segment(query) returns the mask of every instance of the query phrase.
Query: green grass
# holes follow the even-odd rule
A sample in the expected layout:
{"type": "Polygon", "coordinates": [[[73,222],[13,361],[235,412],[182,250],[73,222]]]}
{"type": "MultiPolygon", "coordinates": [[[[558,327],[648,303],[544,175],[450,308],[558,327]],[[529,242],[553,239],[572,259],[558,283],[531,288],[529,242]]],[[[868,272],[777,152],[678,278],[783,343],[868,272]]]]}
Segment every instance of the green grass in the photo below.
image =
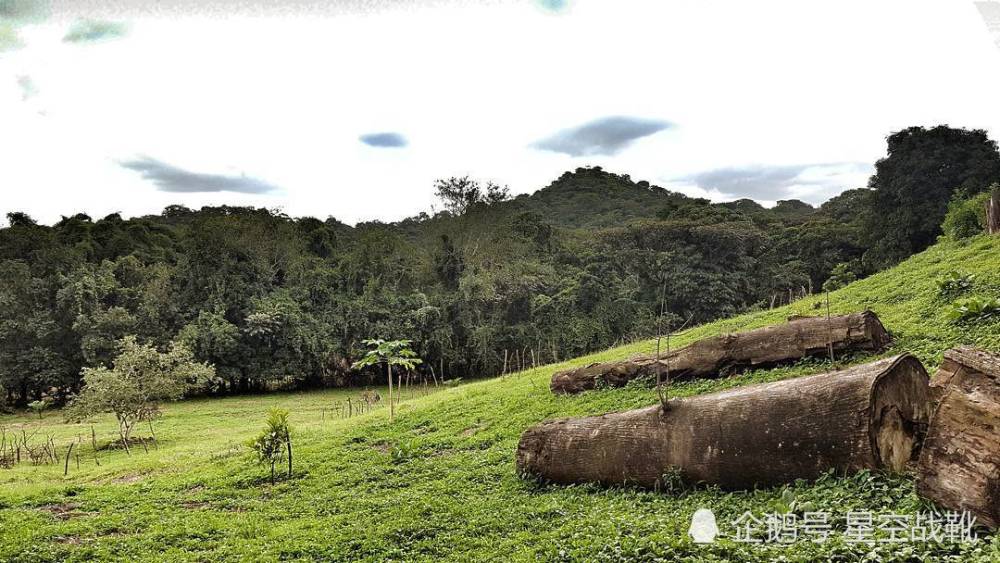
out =
{"type": "MultiPolygon", "coordinates": [[[[524,428],[546,419],[627,409],[655,403],[654,390],[638,385],[568,397],[554,397],[546,387],[553,370],[652,350],[649,341],[498,379],[472,383],[405,400],[392,426],[384,410],[347,420],[321,417],[321,411],[356,390],[188,401],[169,405],[158,424],[159,450],[102,451],[98,468],[85,445],[80,464],[63,477],[63,466],[21,466],[0,472],[0,561],[89,560],[407,560],[504,561],[515,560],[812,561],[817,560],[866,561],[1000,560],[1000,540],[993,535],[973,544],[925,543],[853,545],[836,532],[829,542],[747,546],[725,538],[709,546],[694,545],[686,536],[691,514],[700,506],[713,509],[724,533],[732,532],[731,522],[746,509],[762,516],[789,503],[831,513],[842,533],[847,510],[910,514],[931,508],[916,496],[911,477],[868,474],[833,476],[784,488],[731,493],[703,487],[670,495],[627,488],[543,486],[516,476],[513,451],[524,428]],[[291,409],[296,442],[294,478],[271,486],[243,443],[261,426],[268,406],[291,409]]],[[[979,237],[963,243],[944,242],[894,269],[857,282],[831,295],[834,313],[870,308],[878,313],[896,341],[882,356],[909,350],[934,369],[946,348],[965,342],[1000,351],[1000,321],[953,325],[944,319],[952,299],[939,296],[935,281],[951,270],[976,274],[969,295],[1000,295],[1000,238],[979,237]]],[[[673,340],[675,347],[705,336],[778,323],[791,314],[815,314],[820,297],[809,297],[784,308],[753,313],[691,329],[673,340]]],[[[670,388],[673,396],[693,395],[750,383],[805,375],[833,368],[828,361],[808,360],[793,366],[714,381],[691,381],[670,388]]],[[[80,433],[88,441],[90,425],[64,425],[56,412],[39,421],[31,415],[0,418],[7,428],[24,426],[55,435],[62,450],[80,433]]],[[[94,424],[106,441],[112,437],[114,421],[104,418],[94,424]]],[[[870,358],[840,358],[837,367],[870,358]]]]}

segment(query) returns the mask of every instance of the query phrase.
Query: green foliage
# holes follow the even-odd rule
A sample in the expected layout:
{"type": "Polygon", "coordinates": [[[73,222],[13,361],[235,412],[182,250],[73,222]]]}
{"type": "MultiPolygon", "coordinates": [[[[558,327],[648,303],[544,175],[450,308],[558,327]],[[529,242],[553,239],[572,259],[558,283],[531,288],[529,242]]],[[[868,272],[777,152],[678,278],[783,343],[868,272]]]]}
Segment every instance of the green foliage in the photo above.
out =
{"type": "Polygon", "coordinates": [[[981,321],[1000,316],[1000,298],[971,296],[954,302],[947,311],[947,319],[952,322],[975,321],[981,321]]]}
{"type": "Polygon", "coordinates": [[[457,215],[461,215],[478,206],[490,206],[510,199],[509,188],[488,181],[485,186],[468,176],[436,180],[434,184],[435,194],[443,203],[446,210],[457,215]]]}
{"type": "Polygon", "coordinates": [[[950,201],[954,196],[963,197],[980,192],[1000,178],[1000,153],[995,142],[989,139],[985,131],[950,128],[944,125],[930,128],[911,127],[888,136],[888,155],[876,163],[869,185],[874,190],[871,214],[868,218],[867,229],[872,248],[866,252],[865,260],[874,267],[879,268],[896,263],[913,253],[918,252],[933,244],[938,235],[950,201]]]}
{"type": "MultiPolygon", "coordinates": [[[[270,467],[270,480],[273,485],[275,481],[275,469],[276,465],[290,459],[291,449],[291,430],[288,421],[289,411],[278,408],[273,408],[268,411],[268,415],[265,427],[259,435],[249,441],[248,445],[255,451],[258,463],[270,467]]],[[[289,463],[287,476],[291,477],[292,473],[291,460],[289,463]]]]}
{"type": "Polygon", "coordinates": [[[130,334],[163,350],[171,342],[184,343],[198,361],[216,366],[211,393],[241,393],[372,383],[382,370],[350,368],[369,351],[363,339],[372,335],[409,335],[411,350],[424,361],[413,368],[419,375],[442,379],[486,377],[553,362],[655,334],[663,287],[667,295],[664,317],[696,325],[746,311],[778,306],[818,290],[840,263],[859,279],[872,274],[887,261],[860,260],[881,241],[895,238],[874,234],[873,225],[906,234],[891,212],[896,207],[920,209],[920,225],[944,183],[968,193],[989,170],[989,144],[975,132],[956,133],[934,130],[894,136],[874,189],[848,190],[817,208],[792,199],[768,209],[746,199],[717,205],[595,167],[568,171],[542,190],[510,200],[504,188],[462,177],[436,183],[447,210],[389,223],[372,222],[349,227],[333,219],[293,218],[276,211],[243,207],[167,208],[160,215],[129,219],[114,214],[96,220],[84,214],[69,215],[52,226],[41,225],[22,213],[10,213],[10,226],[0,230],[0,383],[19,408],[51,389],[55,405],[80,388],[83,370],[111,366],[120,340],[130,334]],[[885,202],[886,192],[906,199],[905,204],[885,202]],[[930,175],[925,160],[947,173],[930,175]]]}
{"type": "Polygon", "coordinates": [[[839,263],[832,270],[829,278],[822,284],[822,290],[828,292],[843,288],[857,279],[856,275],[852,269],[852,265],[847,263],[839,263]]]}
{"type": "Polygon", "coordinates": [[[988,191],[969,197],[957,193],[948,205],[948,209],[943,222],[942,227],[944,234],[956,240],[969,238],[984,232],[986,228],[985,219],[987,202],[990,198],[990,192],[988,191]]]}
{"type": "Polygon", "coordinates": [[[113,413],[118,421],[122,443],[127,448],[132,430],[137,423],[154,419],[159,413],[160,402],[179,400],[188,391],[203,387],[215,377],[214,369],[209,365],[197,362],[190,351],[181,344],[172,345],[168,352],[160,353],[150,344],[139,344],[134,336],[128,336],[121,343],[120,354],[115,358],[112,367],[85,368],[82,375],[83,388],[67,410],[67,419],[81,420],[103,413],[113,413]]]}
{"type": "Polygon", "coordinates": [[[950,270],[935,281],[939,294],[943,297],[952,297],[969,291],[972,287],[975,276],[972,274],[963,273],[956,270],[950,270]]]}
{"type": "Polygon", "coordinates": [[[412,441],[406,440],[395,443],[389,450],[389,456],[393,464],[401,464],[414,457],[416,450],[412,441]]]}
{"type": "MultiPolygon", "coordinates": [[[[515,451],[523,430],[542,421],[632,409],[657,404],[655,390],[639,386],[584,393],[575,397],[555,396],[546,390],[554,371],[653,351],[656,341],[646,340],[499,379],[471,382],[401,403],[397,424],[384,425],[379,413],[334,420],[328,408],[358,391],[324,390],[187,400],[166,405],[158,433],[160,448],[137,460],[115,450],[101,452],[101,467],[87,462],[64,478],[63,467],[23,465],[3,472],[5,484],[0,491],[0,560],[259,560],[624,561],[954,561],[990,563],[1000,560],[1000,535],[982,533],[977,543],[922,542],[862,544],[845,541],[846,515],[850,510],[911,516],[934,508],[918,496],[912,476],[862,472],[847,476],[832,473],[779,487],[733,493],[695,484],[675,495],[626,487],[546,486],[515,476],[515,451]],[[300,478],[260,491],[254,488],[262,470],[248,464],[241,445],[259,432],[253,421],[271,406],[296,412],[295,458],[300,478]],[[784,509],[800,517],[805,510],[831,513],[833,530],[830,541],[748,545],[732,541],[733,521],[747,510],[758,516],[784,509]],[[693,512],[700,508],[712,509],[723,534],[714,545],[696,545],[686,536],[693,512]],[[403,462],[393,461],[392,444],[408,451],[403,462]]],[[[952,269],[975,275],[977,289],[1000,286],[1000,237],[981,237],[962,243],[946,240],[890,270],[862,279],[832,293],[831,304],[835,314],[871,307],[894,335],[892,348],[878,354],[806,360],[792,366],[748,372],[731,378],[677,382],[670,396],[682,397],[823,372],[906,351],[914,353],[932,373],[946,348],[965,343],[1000,352],[1000,322],[947,324],[936,281],[952,269]]],[[[692,327],[674,338],[680,347],[698,339],[782,322],[792,314],[814,314],[812,298],[770,310],[762,310],[692,327]]],[[[24,417],[0,417],[0,425],[29,424],[53,435],[62,449],[90,428],[24,417]]],[[[99,439],[116,431],[111,416],[94,420],[99,439]]]]}
{"type": "Polygon", "coordinates": [[[41,419],[45,410],[50,406],[50,402],[46,399],[41,399],[28,403],[28,408],[35,412],[38,416],[41,419]]]}
{"type": "Polygon", "coordinates": [[[371,348],[361,359],[352,365],[352,369],[359,369],[380,364],[387,364],[393,367],[401,367],[410,371],[423,362],[410,347],[412,340],[394,340],[388,341],[381,339],[367,339],[362,342],[371,348]]]}
{"type": "Polygon", "coordinates": [[[660,489],[664,494],[671,495],[682,495],[692,489],[691,485],[685,481],[683,470],[677,467],[671,467],[662,474],[660,481],[660,489]]]}

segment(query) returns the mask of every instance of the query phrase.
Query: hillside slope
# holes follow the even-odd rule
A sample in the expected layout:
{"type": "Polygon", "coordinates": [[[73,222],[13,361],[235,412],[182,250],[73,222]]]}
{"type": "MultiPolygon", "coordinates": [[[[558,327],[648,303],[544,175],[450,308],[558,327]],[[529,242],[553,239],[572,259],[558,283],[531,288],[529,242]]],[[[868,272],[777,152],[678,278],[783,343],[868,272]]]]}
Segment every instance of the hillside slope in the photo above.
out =
{"type": "MultiPolygon", "coordinates": [[[[102,466],[74,470],[64,479],[62,466],[21,467],[0,471],[0,560],[85,560],[98,557],[138,560],[481,560],[528,560],[807,561],[837,558],[844,560],[935,560],[948,556],[971,561],[1000,560],[1000,539],[994,536],[976,543],[851,544],[844,541],[845,514],[852,509],[883,514],[910,514],[930,508],[915,495],[911,478],[863,474],[740,494],[701,489],[665,494],[624,488],[550,487],[519,479],[514,470],[514,448],[523,429],[545,419],[633,408],[655,403],[655,392],[640,386],[586,393],[575,397],[554,397],[546,387],[553,370],[653,350],[649,341],[501,378],[465,385],[407,401],[392,426],[382,411],[348,420],[320,420],[320,402],[297,396],[272,396],[251,408],[234,408],[240,398],[198,401],[169,406],[160,427],[161,449],[145,454],[103,453],[102,466]],[[725,538],[707,547],[693,544],[686,536],[691,517],[696,508],[712,508],[724,535],[732,536],[734,520],[747,510],[760,517],[788,506],[832,513],[835,532],[826,543],[746,545],[725,538]],[[265,403],[286,405],[298,430],[295,478],[270,487],[239,445],[263,420],[265,403]],[[73,507],[68,515],[53,507],[73,507]]],[[[933,370],[945,349],[962,342],[1000,351],[1000,319],[965,325],[948,324],[945,315],[952,298],[939,297],[936,281],[952,270],[976,275],[971,294],[1000,295],[1000,237],[979,237],[963,243],[943,242],[891,269],[831,294],[833,313],[870,308],[878,313],[896,341],[882,356],[910,350],[933,370]]],[[[747,314],[689,330],[672,341],[675,347],[705,336],[777,323],[791,314],[818,314],[816,295],[778,309],[747,314]]],[[[672,387],[671,395],[680,396],[829,370],[829,361],[812,360],[790,367],[716,381],[692,381],[672,387]]],[[[89,426],[65,425],[49,414],[44,428],[65,438],[89,431],[89,426]]],[[[41,425],[26,418],[6,418],[0,425],[41,425]]],[[[838,365],[861,362],[867,357],[839,358],[838,365]]],[[[111,420],[101,420],[99,428],[110,428],[111,420]]]]}

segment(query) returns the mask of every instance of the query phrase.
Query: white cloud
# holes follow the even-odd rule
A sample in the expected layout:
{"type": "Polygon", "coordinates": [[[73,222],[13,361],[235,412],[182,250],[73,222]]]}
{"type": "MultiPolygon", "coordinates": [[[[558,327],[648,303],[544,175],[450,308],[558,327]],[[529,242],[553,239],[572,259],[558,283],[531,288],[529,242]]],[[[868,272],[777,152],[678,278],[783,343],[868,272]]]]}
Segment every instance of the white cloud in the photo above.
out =
{"type": "MultiPolygon", "coordinates": [[[[556,18],[533,2],[449,2],[364,13],[216,17],[211,14],[166,18],[143,12],[128,18],[128,35],[80,49],[61,40],[76,17],[108,18],[104,13],[68,14],[18,28],[24,48],[0,55],[0,135],[2,210],[22,209],[47,222],[72,212],[141,214],[155,212],[172,203],[280,205],[292,215],[332,215],[347,221],[408,216],[431,206],[435,178],[467,173],[510,185],[514,193],[539,189],[566,170],[591,163],[655,182],[737,165],[872,162],[884,154],[884,135],[910,125],[945,123],[1000,131],[994,98],[1000,87],[1000,56],[973,3],[839,2],[835,5],[794,2],[712,3],[578,0],[556,18]],[[626,150],[578,152],[581,156],[534,150],[531,144],[569,126],[612,115],[654,117],[678,124],[668,132],[637,139],[626,150]],[[215,175],[266,179],[283,193],[164,193],[118,163],[137,154],[215,175]],[[412,142],[403,150],[373,150],[358,139],[373,132],[403,132],[412,142]],[[27,74],[39,87],[47,118],[23,98],[16,78],[27,74]]],[[[801,182],[786,189],[812,201],[829,195],[833,183],[801,182]]],[[[683,189],[718,199],[729,197],[722,190],[689,184],[683,189]]]]}

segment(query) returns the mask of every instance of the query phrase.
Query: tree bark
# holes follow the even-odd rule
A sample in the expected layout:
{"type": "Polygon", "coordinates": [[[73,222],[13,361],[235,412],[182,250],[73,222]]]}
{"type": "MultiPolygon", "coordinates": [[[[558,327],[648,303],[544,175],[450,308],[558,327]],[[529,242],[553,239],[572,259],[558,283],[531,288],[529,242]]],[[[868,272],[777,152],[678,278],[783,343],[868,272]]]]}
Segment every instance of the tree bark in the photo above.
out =
{"type": "Polygon", "coordinates": [[[992,192],[991,197],[986,204],[986,229],[988,234],[1000,234],[1000,188],[995,188],[992,192]]]}
{"type": "Polygon", "coordinates": [[[684,482],[717,485],[725,489],[743,489],[817,478],[826,471],[851,472],[863,469],[901,471],[916,453],[930,413],[927,372],[916,358],[906,354],[840,371],[746,387],[673,401],[666,411],[660,405],[627,412],[549,422],[528,429],[522,436],[516,454],[518,471],[543,481],[566,484],[573,483],[630,484],[657,489],[664,484],[664,475],[680,475],[684,482]]]}
{"type": "Polygon", "coordinates": [[[388,396],[390,411],[390,421],[393,421],[394,417],[393,389],[391,365],[387,361],[386,365],[387,369],[388,387],[388,396]]]}
{"type": "Polygon", "coordinates": [[[932,419],[917,468],[917,489],[919,494],[951,510],[968,511],[976,517],[978,523],[994,529],[1000,526],[1000,357],[974,348],[963,347],[947,351],[932,384],[932,395],[938,396],[938,404],[932,419]]]}
{"type": "MultiPolygon", "coordinates": [[[[707,338],[660,356],[659,362],[663,369],[669,368],[672,380],[699,377],[715,377],[748,369],[766,367],[793,362],[805,357],[827,354],[831,347],[839,352],[880,350],[889,342],[889,336],[874,312],[866,312],[830,317],[796,317],[783,324],[765,327],[745,332],[707,338]]],[[[655,377],[657,360],[654,354],[617,362],[597,363],[580,368],[559,372],[553,375],[550,385],[551,392],[571,394],[603,386],[621,387],[635,378],[655,377]]]]}

